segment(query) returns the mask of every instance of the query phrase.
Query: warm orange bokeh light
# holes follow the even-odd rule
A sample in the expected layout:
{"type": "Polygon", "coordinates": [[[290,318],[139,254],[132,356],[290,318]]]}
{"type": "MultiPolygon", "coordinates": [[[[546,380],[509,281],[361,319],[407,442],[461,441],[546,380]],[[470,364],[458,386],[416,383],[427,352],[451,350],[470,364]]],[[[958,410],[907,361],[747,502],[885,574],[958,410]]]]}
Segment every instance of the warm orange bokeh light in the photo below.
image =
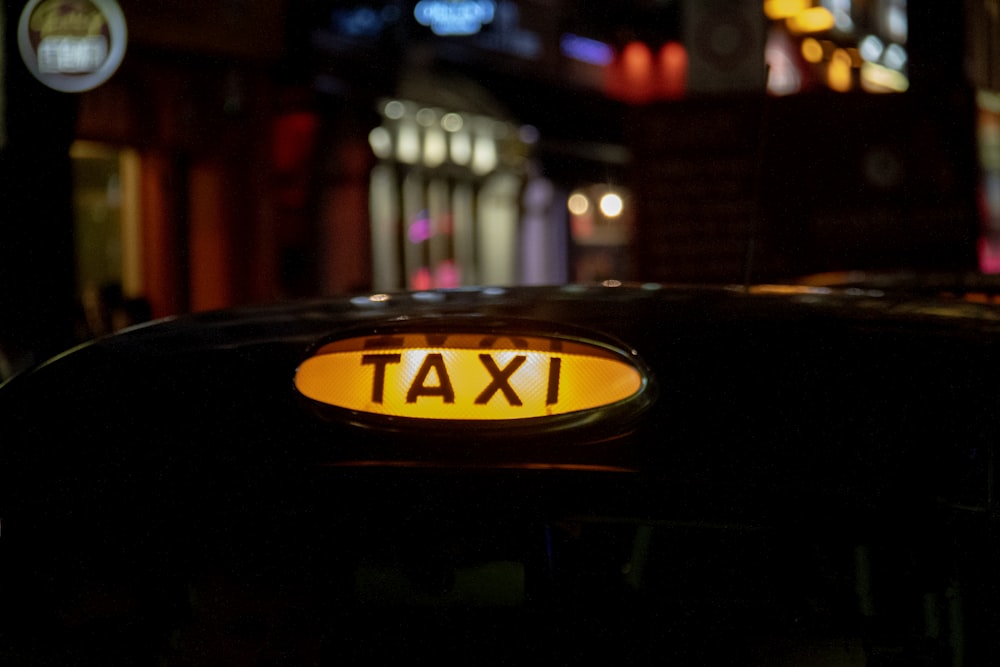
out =
{"type": "Polygon", "coordinates": [[[810,6],[810,0],[765,0],[763,7],[765,15],[770,19],[775,20],[784,19],[793,16],[806,9],[810,6]]]}
{"type": "Polygon", "coordinates": [[[833,90],[840,92],[848,92],[853,86],[853,79],[850,55],[842,50],[837,50],[827,66],[827,84],[833,90]]]}
{"type": "Polygon", "coordinates": [[[612,97],[632,103],[641,103],[656,99],[676,99],[684,97],[687,89],[688,55],[683,45],[678,42],[668,42],[662,45],[655,54],[645,42],[634,41],[625,45],[607,69],[606,78],[607,93],[612,97]]]}
{"type": "Polygon", "coordinates": [[[786,19],[786,25],[791,32],[797,34],[802,34],[822,32],[832,29],[836,23],[835,17],[829,10],[824,7],[814,7],[804,10],[786,19]]]}
{"type": "Polygon", "coordinates": [[[642,42],[631,42],[624,47],[621,58],[622,59],[623,71],[625,78],[631,81],[641,81],[646,79],[650,76],[652,69],[652,55],[648,46],[642,42]]]}
{"type": "Polygon", "coordinates": [[[688,55],[683,45],[677,42],[668,42],[662,46],[659,52],[659,86],[662,97],[674,99],[683,97],[687,83],[688,55]]]}
{"type": "Polygon", "coordinates": [[[652,98],[653,82],[653,56],[648,46],[644,42],[634,41],[624,47],[620,56],[620,63],[619,89],[624,98],[631,101],[643,101],[652,98]]]}
{"type": "Polygon", "coordinates": [[[810,37],[803,40],[801,47],[801,53],[804,59],[810,63],[818,63],[822,61],[824,57],[824,50],[822,45],[815,39],[810,37]]]}

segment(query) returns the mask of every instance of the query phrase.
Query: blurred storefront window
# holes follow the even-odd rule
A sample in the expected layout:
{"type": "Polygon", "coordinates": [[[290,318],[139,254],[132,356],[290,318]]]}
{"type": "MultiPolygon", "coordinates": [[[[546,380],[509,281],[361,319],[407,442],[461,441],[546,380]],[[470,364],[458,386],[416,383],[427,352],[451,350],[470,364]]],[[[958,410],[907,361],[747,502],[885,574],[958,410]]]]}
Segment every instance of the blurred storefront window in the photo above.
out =
{"type": "Polygon", "coordinates": [[[75,246],[77,297],[81,308],[80,337],[106,334],[146,318],[141,302],[143,289],[141,260],[142,256],[139,203],[139,159],[137,151],[94,142],[77,141],[72,145],[74,234],[75,246]]]}
{"type": "Polygon", "coordinates": [[[5,46],[5,16],[3,4],[0,2],[0,150],[4,149],[6,142],[6,131],[7,126],[6,115],[6,106],[5,93],[6,95],[5,55],[6,51],[5,46]]]}
{"type": "Polygon", "coordinates": [[[976,90],[976,136],[978,152],[980,217],[982,222],[982,235],[979,246],[980,269],[985,273],[1000,274],[1000,57],[1000,4],[994,0],[969,0],[963,3],[964,15],[964,32],[966,37],[964,62],[965,74],[976,90]]]}
{"type": "Polygon", "coordinates": [[[453,287],[480,283],[511,284],[521,281],[521,275],[538,275],[537,267],[524,271],[524,264],[566,261],[556,250],[536,247],[552,235],[542,233],[530,247],[522,243],[522,193],[527,181],[534,135],[510,120],[483,114],[426,105],[404,99],[384,99],[377,105],[382,122],[368,134],[371,150],[378,161],[371,174],[370,204],[374,289],[453,287]]]}
{"type": "Polygon", "coordinates": [[[979,159],[981,168],[980,197],[981,215],[984,222],[984,234],[980,248],[980,264],[983,271],[989,273],[1000,273],[1000,94],[983,91],[978,94],[978,127],[979,159]]]}

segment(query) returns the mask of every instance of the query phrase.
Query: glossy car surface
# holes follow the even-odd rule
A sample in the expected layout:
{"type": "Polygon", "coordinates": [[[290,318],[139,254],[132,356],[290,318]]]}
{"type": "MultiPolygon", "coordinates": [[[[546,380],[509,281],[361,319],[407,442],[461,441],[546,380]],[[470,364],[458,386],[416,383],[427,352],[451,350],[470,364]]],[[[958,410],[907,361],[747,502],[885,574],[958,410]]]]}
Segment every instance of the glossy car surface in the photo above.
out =
{"type": "MultiPolygon", "coordinates": [[[[147,325],[84,345],[0,387],[0,498],[4,664],[314,664],[434,661],[503,664],[539,658],[555,664],[657,662],[680,664],[988,664],[996,653],[997,529],[993,479],[1000,419],[996,390],[1000,312],[985,295],[912,296],[887,290],[780,286],[697,288],[609,285],[400,293],[208,313],[147,325]],[[642,386],[626,398],[567,414],[495,421],[389,416],[319,403],[296,390],[296,371],[332,341],[375,341],[407,332],[427,337],[473,334],[483,349],[466,355],[484,376],[473,397],[451,387],[452,368],[430,364],[402,381],[412,403],[524,401],[518,366],[494,350],[522,348],[517,338],[592,344],[637,370],[642,386]]],[[[380,399],[401,365],[395,351],[362,367],[374,379],[359,391],[380,399]]]]}

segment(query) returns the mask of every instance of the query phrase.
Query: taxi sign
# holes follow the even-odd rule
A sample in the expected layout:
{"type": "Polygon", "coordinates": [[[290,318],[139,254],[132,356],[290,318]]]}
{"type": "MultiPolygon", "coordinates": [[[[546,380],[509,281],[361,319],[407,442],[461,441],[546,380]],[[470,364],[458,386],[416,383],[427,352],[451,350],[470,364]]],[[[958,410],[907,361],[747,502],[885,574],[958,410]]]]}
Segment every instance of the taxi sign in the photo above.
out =
{"type": "Polygon", "coordinates": [[[427,330],[352,337],[324,344],[298,367],[293,383],[301,394],[320,403],[370,415],[428,420],[495,421],[503,422],[581,413],[627,402],[643,393],[649,380],[634,355],[601,343],[574,338],[544,335],[497,334],[489,331],[444,332],[427,330]]]}

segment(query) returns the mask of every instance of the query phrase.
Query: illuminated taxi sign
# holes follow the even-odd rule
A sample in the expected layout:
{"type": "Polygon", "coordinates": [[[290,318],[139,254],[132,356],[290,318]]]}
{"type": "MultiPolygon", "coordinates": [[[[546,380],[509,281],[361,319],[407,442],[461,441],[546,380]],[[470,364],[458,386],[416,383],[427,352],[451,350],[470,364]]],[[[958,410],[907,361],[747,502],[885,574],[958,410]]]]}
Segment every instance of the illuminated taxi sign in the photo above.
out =
{"type": "Polygon", "coordinates": [[[516,420],[547,417],[591,410],[617,404],[642,393],[647,381],[631,356],[608,347],[578,340],[538,336],[499,336],[481,333],[408,333],[355,337],[326,344],[299,366],[293,382],[302,395],[324,404],[373,415],[433,420],[516,420]]]}

